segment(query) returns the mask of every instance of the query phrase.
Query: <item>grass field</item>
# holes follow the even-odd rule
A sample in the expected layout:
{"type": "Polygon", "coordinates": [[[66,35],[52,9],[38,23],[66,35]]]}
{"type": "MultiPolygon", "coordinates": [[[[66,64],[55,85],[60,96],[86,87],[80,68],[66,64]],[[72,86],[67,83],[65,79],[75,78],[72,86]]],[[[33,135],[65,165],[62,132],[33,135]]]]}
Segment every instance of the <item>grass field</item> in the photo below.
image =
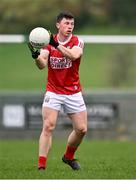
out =
{"type": "MultiPolygon", "coordinates": [[[[41,71],[35,66],[34,62],[31,57],[30,53],[26,44],[0,44],[0,53],[1,57],[0,64],[0,90],[29,90],[44,91],[46,81],[47,73],[47,68],[41,71]]],[[[116,55],[116,50],[120,49],[126,52],[127,57],[131,63],[131,59],[126,51],[126,45],[111,45],[85,44],[84,55],[81,63],[80,70],[81,84],[85,89],[100,88],[114,88],[109,81],[109,77],[117,73],[116,70],[111,73],[109,69],[113,67],[112,62],[116,60],[113,57],[113,55],[116,55]]],[[[130,82],[125,80],[122,82],[121,86],[126,88],[132,88],[136,87],[136,83],[135,78],[133,78],[136,74],[136,63],[133,63],[128,71],[129,75],[130,82]]],[[[128,47],[134,49],[136,45],[131,45],[128,47]]],[[[134,58],[135,60],[136,55],[135,53],[134,58]]],[[[123,62],[123,57],[122,60],[123,62]]]]}
{"type": "Polygon", "coordinates": [[[66,165],[61,162],[61,157],[65,149],[65,145],[62,141],[56,140],[53,142],[53,146],[48,158],[47,165],[47,169],[44,171],[37,171],[37,158],[38,142],[29,140],[30,141],[23,141],[21,140],[17,141],[13,140],[9,141],[4,141],[0,141],[0,178],[7,179],[23,179],[25,178],[32,179],[89,179],[136,179],[136,142],[128,142],[106,141],[93,141],[85,140],[82,144],[78,152],[76,157],[80,159],[80,163],[82,166],[82,170],[76,172],[72,170],[66,165]]]}

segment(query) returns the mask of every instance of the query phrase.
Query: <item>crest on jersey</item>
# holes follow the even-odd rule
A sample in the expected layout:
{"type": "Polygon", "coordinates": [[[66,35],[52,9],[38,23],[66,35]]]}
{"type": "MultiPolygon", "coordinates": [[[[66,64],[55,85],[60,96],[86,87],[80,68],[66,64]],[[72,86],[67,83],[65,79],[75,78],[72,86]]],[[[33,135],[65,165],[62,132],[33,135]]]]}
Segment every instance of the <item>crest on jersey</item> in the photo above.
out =
{"type": "Polygon", "coordinates": [[[51,97],[46,95],[44,100],[47,104],[49,102],[50,98],[51,97]]]}

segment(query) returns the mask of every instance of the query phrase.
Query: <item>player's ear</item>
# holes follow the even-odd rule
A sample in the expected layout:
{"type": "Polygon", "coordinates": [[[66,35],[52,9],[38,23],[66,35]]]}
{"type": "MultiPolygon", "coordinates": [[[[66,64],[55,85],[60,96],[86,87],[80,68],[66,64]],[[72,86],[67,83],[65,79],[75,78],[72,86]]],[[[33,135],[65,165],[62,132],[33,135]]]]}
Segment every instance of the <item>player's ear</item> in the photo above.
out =
{"type": "Polygon", "coordinates": [[[59,25],[60,26],[58,22],[56,24],[57,29],[59,29],[59,25]]]}

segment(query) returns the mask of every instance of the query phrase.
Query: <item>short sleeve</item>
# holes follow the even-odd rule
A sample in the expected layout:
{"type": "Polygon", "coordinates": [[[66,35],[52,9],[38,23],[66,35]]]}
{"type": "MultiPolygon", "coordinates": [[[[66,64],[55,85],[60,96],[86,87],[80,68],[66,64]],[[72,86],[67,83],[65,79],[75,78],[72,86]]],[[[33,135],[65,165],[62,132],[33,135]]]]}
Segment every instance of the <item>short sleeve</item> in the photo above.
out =
{"type": "Polygon", "coordinates": [[[74,42],[74,46],[75,46],[79,47],[83,49],[84,48],[84,44],[83,40],[77,37],[76,38],[74,42]]]}
{"type": "Polygon", "coordinates": [[[42,50],[47,50],[49,53],[51,50],[51,49],[50,45],[48,45],[44,47],[43,46],[42,50]]]}

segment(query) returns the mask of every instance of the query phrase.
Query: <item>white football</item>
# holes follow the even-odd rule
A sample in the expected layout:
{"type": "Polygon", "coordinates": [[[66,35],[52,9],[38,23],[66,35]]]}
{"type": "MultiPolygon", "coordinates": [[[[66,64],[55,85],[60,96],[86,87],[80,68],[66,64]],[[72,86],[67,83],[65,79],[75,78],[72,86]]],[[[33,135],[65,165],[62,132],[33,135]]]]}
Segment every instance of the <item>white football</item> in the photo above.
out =
{"type": "Polygon", "coordinates": [[[49,44],[50,39],[50,35],[49,33],[45,28],[41,27],[36,27],[38,28],[34,28],[30,33],[29,37],[29,41],[33,47],[36,47],[34,48],[39,49],[49,44]]]}

